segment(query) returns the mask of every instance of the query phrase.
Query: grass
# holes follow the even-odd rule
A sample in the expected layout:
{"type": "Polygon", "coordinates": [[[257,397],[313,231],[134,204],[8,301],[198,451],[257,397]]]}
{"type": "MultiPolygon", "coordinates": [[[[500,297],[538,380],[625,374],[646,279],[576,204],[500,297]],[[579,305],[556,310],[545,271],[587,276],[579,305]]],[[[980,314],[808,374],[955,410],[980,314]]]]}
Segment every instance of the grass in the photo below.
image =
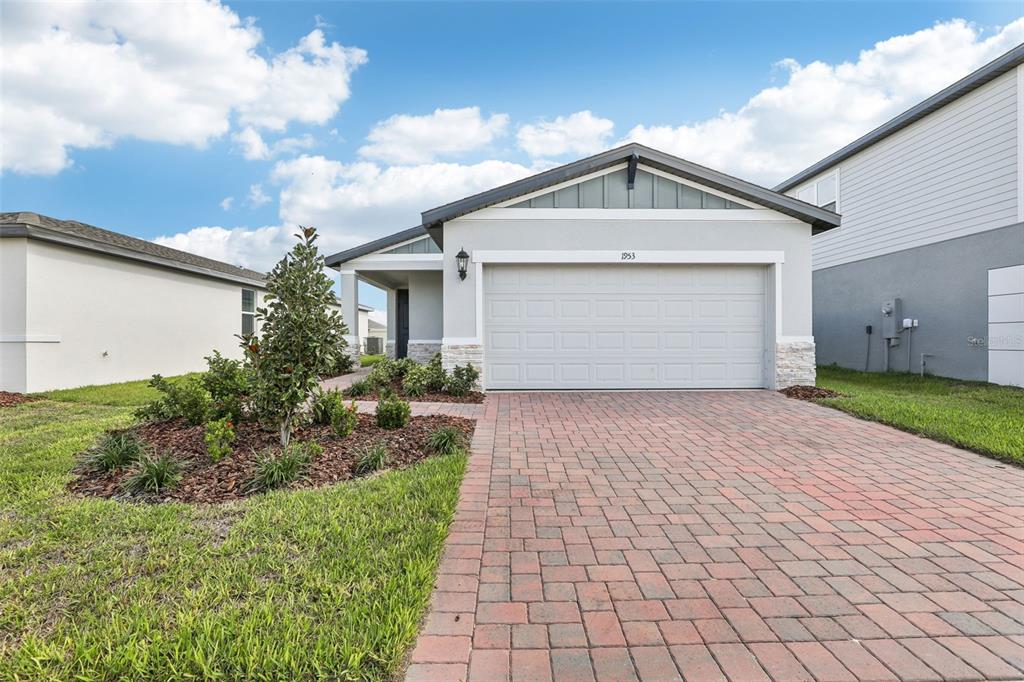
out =
{"type": "Polygon", "coordinates": [[[0,410],[0,644],[0,679],[106,680],[195,679],[391,679],[417,632],[455,504],[465,461],[463,456],[434,457],[406,470],[327,488],[274,492],[237,503],[208,507],[171,504],[148,506],[69,496],[65,490],[76,453],[92,445],[104,430],[128,425],[133,407],[149,397],[143,382],[52,392],[49,399],[0,410]]]}
{"type": "MultiPolygon", "coordinates": [[[[159,398],[162,394],[148,385],[149,379],[104,385],[93,385],[68,389],[57,390],[36,394],[54,401],[102,405],[125,406],[137,407],[159,398]]],[[[181,377],[168,377],[172,382],[189,374],[181,377]]]]}
{"type": "Polygon", "coordinates": [[[1024,466],[1024,389],[978,382],[963,381],[938,377],[891,373],[868,373],[829,366],[818,367],[817,386],[844,393],[843,397],[817,401],[862,418],[883,423],[913,433],[1024,466]]]}
{"type": "Polygon", "coordinates": [[[377,364],[383,360],[385,356],[381,354],[375,355],[360,355],[360,363],[362,367],[371,367],[377,364]]]}

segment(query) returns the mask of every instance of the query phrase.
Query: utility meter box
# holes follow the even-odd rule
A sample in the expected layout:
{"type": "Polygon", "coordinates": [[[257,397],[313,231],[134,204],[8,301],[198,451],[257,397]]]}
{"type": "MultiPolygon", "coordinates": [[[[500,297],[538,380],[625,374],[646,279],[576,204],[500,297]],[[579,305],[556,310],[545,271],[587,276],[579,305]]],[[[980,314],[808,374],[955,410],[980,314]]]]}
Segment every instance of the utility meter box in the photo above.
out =
{"type": "Polygon", "coordinates": [[[881,309],[882,315],[882,322],[881,326],[882,336],[889,341],[890,346],[898,345],[899,333],[902,329],[902,303],[900,298],[894,297],[883,302],[881,309]]]}

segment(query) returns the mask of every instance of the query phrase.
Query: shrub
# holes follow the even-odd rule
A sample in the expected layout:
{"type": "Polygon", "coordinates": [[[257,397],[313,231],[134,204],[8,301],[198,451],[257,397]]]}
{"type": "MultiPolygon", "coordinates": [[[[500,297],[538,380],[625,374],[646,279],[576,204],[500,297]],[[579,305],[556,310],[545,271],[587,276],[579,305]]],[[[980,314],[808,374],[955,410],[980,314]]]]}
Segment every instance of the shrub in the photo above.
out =
{"type": "Polygon", "coordinates": [[[393,361],[394,370],[393,368],[394,375],[392,379],[402,379],[411,370],[420,366],[416,361],[408,357],[407,357],[393,361]]]}
{"type": "Polygon", "coordinates": [[[325,262],[316,245],[317,234],[315,228],[300,228],[299,242],[271,271],[266,281],[265,307],[257,307],[255,316],[260,333],[242,338],[242,345],[253,371],[252,396],[253,407],[261,420],[274,425],[278,429],[282,448],[288,445],[295,420],[319,384],[320,378],[332,368],[345,348],[344,335],[349,332],[335,306],[337,302],[332,279],[324,274],[325,262]]]}
{"type": "Polygon", "coordinates": [[[352,382],[344,391],[344,396],[352,398],[357,398],[366,396],[377,390],[377,385],[368,378],[352,382]]]}
{"type": "Polygon", "coordinates": [[[95,448],[86,454],[83,463],[90,468],[105,471],[109,471],[136,461],[143,452],[143,443],[134,433],[127,431],[107,433],[95,448]]]}
{"type": "Polygon", "coordinates": [[[379,427],[386,429],[395,429],[403,427],[408,424],[411,412],[410,404],[389,390],[384,390],[381,395],[376,408],[376,420],[379,427]]]}
{"type": "Polygon", "coordinates": [[[474,389],[479,378],[479,370],[469,362],[463,366],[456,366],[447,380],[446,387],[447,392],[454,396],[464,396],[474,389]]]}
{"type": "Polygon", "coordinates": [[[210,394],[204,386],[202,377],[193,375],[186,376],[174,381],[170,381],[155,373],[148,384],[162,393],[162,397],[136,411],[136,417],[145,420],[156,420],[183,417],[192,425],[203,424],[208,418],[212,410],[212,400],[210,394]]]}
{"type": "Polygon", "coordinates": [[[210,458],[215,463],[232,453],[232,445],[237,438],[231,418],[226,416],[220,419],[210,421],[205,425],[204,440],[210,458]]]}
{"type": "Polygon", "coordinates": [[[257,460],[255,475],[246,486],[247,491],[266,491],[284,486],[298,479],[302,476],[312,460],[323,451],[320,446],[312,442],[295,442],[285,446],[279,453],[271,449],[264,452],[257,460]]]}
{"type": "Polygon", "coordinates": [[[241,361],[224,358],[216,349],[212,355],[205,358],[208,368],[202,377],[202,383],[210,395],[213,416],[219,419],[228,417],[235,422],[242,420],[244,405],[249,391],[250,379],[249,371],[241,361]]]}
{"type": "Polygon", "coordinates": [[[343,438],[351,434],[355,429],[358,423],[357,407],[354,401],[349,406],[339,403],[333,406],[330,423],[333,431],[336,436],[343,438]]]}
{"type": "Polygon", "coordinates": [[[333,412],[339,407],[344,408],[344,400],[340,391],[333,389],[328,391],[318,391],[314,396],[311,409],[312,419],[315,424],[326,425],[331,424],[333,412]]]}
{"type": "Polygon", "coordinates": [[[429,370],[427,366],[421,365],[417,365],[407,371],[402,382],[402,390],[404,394],[413,397],[419,397],[425,394],[428,388],[429,370]]]}
{"type": "Polygon", "coordinates": [[[430,391],[444,391],[448,377],[443,367],[441,353],[435,353],[427,365],[425,365],[427,378],[427,389],[430,391]]]}
{"type": "Polygon", "coordinates": [[[386,358],[373,366],[366,378],[366,381],[379,386],[386,386],[399,377],[402,371],[401,367],[397,361],[386,358]]]}
{"type": "Polygon", "coordinates": [[[324,376],[331,377],[339,376],[350,373],[354,370],[354,359],[344,350],[337,354],[335,360],[324,376]]]}
{"type": "Polygon", "coordinates": [[[148,455],[139,456],[135,469],[124,479],[123,486],[126,491],[134,494],[150,492],[155,494],[174,486],[180,478],[180,468],[177,462],[173,459],[168,451],[158,456],[148,455]]]}
{"type": "Polygon", "coordinates": [[[427,441],[427,449],[437,454],[445,455],[454,454],[465,450],[465,436],[461,431],[453,427],[440,427],[431,433],[427,441]]]}
{"type": "Polygon", "coordinates": [[[385,467],[390,456],[388,449],[383,443],[376,443],[367,447],[357,455],[354,469],[355,475],[365,475],[385,467]]]}

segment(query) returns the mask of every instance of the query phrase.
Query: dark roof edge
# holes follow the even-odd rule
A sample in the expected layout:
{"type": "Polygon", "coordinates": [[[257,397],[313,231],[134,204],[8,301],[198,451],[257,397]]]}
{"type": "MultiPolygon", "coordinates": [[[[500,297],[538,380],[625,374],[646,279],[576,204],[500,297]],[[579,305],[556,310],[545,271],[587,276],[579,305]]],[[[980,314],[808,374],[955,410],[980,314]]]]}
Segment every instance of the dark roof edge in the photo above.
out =
{"type": "Polygon", "coordinates": [[[604,169],[627,160],[635,153],[641,163],[718,190],[768,207],[812,225],[816,233],[836,227],[842,222],[840,216],[832,212],[778,193],[774,191],[636,143],[629,144],[574,162],[429,210],[422,213],[423,228],[432,229],[445,222],[479,209],[604,169]]]}
{"type": "Polygon", "coordinates": [[[186,272],[220,280],[243,284],[263,289],[267,286],[265,280],[254,279],[235,275],[141,252],[126,248],[84,238],[32,224],[22,222],[0,224],[0,238],[24,237],[81,249],[142,262],[152,265],[186,272]]]}
{"type": "Polygon", "coordinates": [[[833,166],[908,126],[1024,63],[1024,42],[994,60],[892,119],[858,139],[777,185],[774,190],[778,192],[784,192],[821,173],[833,166]]]}
{"type": "Polygon", "coordinates": [[[406,229],[331,255],[325,258],[327,267],[335,267],[345,262],[417,237],[428,235],[423,225],[406,229]]]}

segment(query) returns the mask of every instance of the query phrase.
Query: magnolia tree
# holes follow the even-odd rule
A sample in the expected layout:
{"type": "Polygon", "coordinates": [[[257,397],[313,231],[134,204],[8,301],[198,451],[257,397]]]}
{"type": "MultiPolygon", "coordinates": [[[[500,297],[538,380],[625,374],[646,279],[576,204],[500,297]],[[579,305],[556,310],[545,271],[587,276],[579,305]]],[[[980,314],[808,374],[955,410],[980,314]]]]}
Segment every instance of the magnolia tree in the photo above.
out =
{"type": "Polygon", "coordinates": [[[243,338],[242,344],[253,373],[252,399],[254,410],[262,419],[279,429],[281,446],[287,446],[296,418],[319,384],[320,378],[332,368],[345,351],[347,329],[339,313],[333,307],[337,303],[331,279],[324,273],[325,261],[316,246],[316,229],[300,227],[299,242],[272,270],[267,281],[264,307],[256,308],[259,333],[243,338]]]}

